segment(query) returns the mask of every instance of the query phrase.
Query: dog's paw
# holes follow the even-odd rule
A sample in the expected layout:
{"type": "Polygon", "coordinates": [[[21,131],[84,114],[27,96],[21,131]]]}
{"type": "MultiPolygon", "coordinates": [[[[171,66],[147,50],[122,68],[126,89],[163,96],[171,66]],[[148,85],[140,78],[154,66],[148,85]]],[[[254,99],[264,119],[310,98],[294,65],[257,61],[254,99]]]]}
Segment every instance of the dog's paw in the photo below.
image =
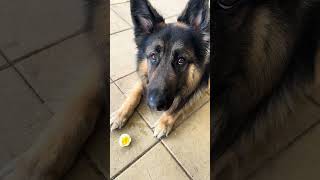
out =
{"type": "Polygon", "coordinates": [[[161,139],[163,137],[168,136],[171,131],[174,124],[174,120],[172,116],[164,115],[159,120],[154,126],[154,134],[153,134],[155,138],[161,139]]]}
{"type": "Polygon", "coordinates": [[[116,129],[121,129],[125,124],[127,122],[127,118],[124,118],[126,117],[120,115],[121,113],[120,114],[117,110],[116,112],[112,113],[110,117],[110,123],[111,131],[115,130],[116,129]]]}

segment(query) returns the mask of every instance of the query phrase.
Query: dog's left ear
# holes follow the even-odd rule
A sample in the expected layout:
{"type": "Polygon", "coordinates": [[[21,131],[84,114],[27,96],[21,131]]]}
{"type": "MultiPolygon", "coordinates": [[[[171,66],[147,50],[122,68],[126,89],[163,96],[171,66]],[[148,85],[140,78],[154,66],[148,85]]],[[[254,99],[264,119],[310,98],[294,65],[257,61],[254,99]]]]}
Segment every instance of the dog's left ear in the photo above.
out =
{"type": "Polygon", "coordinates": [[[204,31],[209,31],[210,21],[209,9],[208,0],[190,0],[182,13],[178,18],[177,20],[178,22],[182,22],[192,27],[197,30],[204,31]]]}
{"type": "Polygon", "coordinates": [[[156,30],[157,26],[163,23],[164,23],[164,19],[151,5],[148,0],[132,0],[130,1],[131,5],[131,12],[132,20],[134,25],[134,29],[136,38],[152,33],[156,30]]]}

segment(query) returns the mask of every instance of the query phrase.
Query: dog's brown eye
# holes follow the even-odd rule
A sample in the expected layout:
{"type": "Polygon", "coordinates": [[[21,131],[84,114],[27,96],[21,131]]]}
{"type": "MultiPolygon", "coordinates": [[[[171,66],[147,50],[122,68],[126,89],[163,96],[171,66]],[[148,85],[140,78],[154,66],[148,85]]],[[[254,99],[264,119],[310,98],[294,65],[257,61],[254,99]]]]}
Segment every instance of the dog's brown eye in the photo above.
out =
{"type": "Polygon", "coordinates": [[[152,53],[150,56],[151,61],[152,63],[156,63],[157,62],[157,58],[155,53],[152,53]]]}
{"type": "Polygon", "coordinates": [[[185,63],[185,59],[183,58],[179,58],[177,62],[179,66],[180,65],[184,65],[185,63]]]}

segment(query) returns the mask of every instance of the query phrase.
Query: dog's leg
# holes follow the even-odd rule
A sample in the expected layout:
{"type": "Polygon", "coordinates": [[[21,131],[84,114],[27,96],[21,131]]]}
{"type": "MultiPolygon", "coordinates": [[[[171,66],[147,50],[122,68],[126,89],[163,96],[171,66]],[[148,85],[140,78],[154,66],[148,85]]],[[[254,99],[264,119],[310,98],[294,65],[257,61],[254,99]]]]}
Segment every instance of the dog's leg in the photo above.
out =
{"type": "Polygon", "coordinates": [[[204,90],[198,90],[198,92],[196,93],[181,107],[181,101],[180,97],[177,97],[168,111],[164,112],[154,126],[154,137],[156,137],[159,139],[165,136],[168,136],[178,118],[185,118],[184,115],[189,114],[188,112],[192,111],[192,109],[195,103],[199,99],[205,94],[206,89],[202,89],[204,90]],[[182,108],[178,109],[179,107],[182,108]]]}
{"type": "Polygon", "coordinates": [[[101,86],[102,81],[95,80],[94,83],[91,82],[88,87],[74,100],[66,107],[70,107],[66,111],[59,113],[59,112],[51,119],[47,129],[40,135],[40,139],[28,150],[10,163],[4,169],[0,171],[0,180],[55,180],[60,179],[71,166],[81,147],[85,142],[93,130],[97,119],[100,117],[102,111],[104,100],[104,94],[105,92],[101,86]]]}
{"type": "Polygon", "coordinates": [[[139,81],[132,90],[128,97],[127,97],[125,101],[119,109],[111,115],[110,121],[111,125],[111,130],[119,129],[123,127],[127,121],[128,119],[132,114],[140,102],[143,91],[143,86],[142,82],[139,81]]]}

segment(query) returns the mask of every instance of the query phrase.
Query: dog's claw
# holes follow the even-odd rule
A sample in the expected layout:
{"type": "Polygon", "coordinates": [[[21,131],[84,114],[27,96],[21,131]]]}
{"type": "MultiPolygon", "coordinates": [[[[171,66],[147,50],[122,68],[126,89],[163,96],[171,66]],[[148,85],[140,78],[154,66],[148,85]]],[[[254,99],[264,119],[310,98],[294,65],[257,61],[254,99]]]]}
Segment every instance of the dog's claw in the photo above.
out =
{"type": "Polygon", "coordinates": [[[118,113],[116,112],[115,112],[111,114],[110,119],[110,123],[111,131],[113,131],[117,129],[121,129],[124,125],[127,119],[119,117],[118,113]]]}
{"type": "Polygon", "coordinates": [[[169,124],[170,125],[165,125],[157,122],[155,125],[154,133],[153,136],[159,139],[164,138],[162,137],[167,137],[171,131],[173,125],[169,124]]]}

